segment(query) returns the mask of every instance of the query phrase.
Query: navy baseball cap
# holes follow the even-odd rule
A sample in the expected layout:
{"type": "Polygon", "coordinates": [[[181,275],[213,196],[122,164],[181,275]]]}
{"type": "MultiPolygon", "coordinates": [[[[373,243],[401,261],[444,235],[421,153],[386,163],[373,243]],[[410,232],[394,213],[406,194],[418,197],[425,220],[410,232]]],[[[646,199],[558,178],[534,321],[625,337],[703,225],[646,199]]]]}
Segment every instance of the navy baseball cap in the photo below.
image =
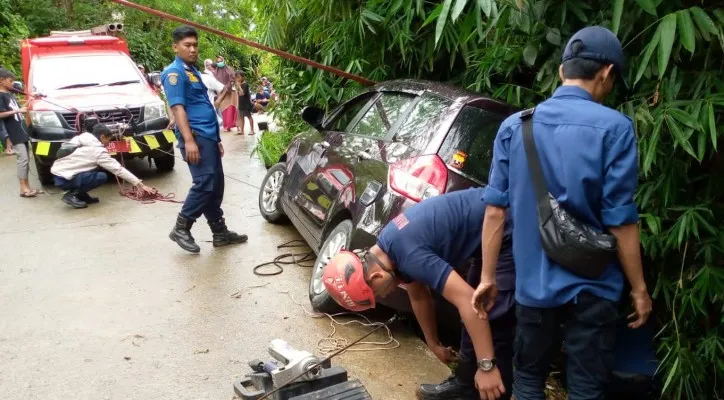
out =
{"type": "Polygon", "coordinates": [[[621,43],[613,32],[601,26],[593,26],[584,28],[575,33],[570,39],[567,44],[562,57],[562,63],[571,59],[579,58],[597,61],[607,64],[613,64],[616,74],[627,89],[628,87],[625,77],[626,72],[625,65],[625,58],[621,43]],[[580,42],[578,52],[574,54],[573,45],[573,43],[580,42]]]}

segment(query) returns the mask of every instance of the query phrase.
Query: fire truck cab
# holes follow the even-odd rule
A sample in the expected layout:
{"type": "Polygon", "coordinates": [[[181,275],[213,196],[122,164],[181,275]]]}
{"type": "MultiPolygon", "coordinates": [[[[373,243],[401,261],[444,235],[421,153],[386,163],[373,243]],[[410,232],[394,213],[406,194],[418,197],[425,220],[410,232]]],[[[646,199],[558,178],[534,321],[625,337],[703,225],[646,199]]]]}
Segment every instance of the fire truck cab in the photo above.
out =
{"type": "Polygon", "coordinates": [[[122,28],[122,24],[110,24],[84,31],[64,32],[51,32],[50,36],[21,41],[22,71],[25,90],[28,94],[28,124],[32,147],[39,178],[42,184],[52,184],[54,178],[50,172],[57,150],[62,143],[83,131],[83,118],[92,117],[98,122],[108,125],[124,138],[118,142],[125,145],[115,147],[115,151],[124,153],[124,158],[149,157],[160,171],[168,171],[174,168],[174,133],[168,130],[169,121],[166,105],[131,58],[126,41],[118,35],[122,28]]]}

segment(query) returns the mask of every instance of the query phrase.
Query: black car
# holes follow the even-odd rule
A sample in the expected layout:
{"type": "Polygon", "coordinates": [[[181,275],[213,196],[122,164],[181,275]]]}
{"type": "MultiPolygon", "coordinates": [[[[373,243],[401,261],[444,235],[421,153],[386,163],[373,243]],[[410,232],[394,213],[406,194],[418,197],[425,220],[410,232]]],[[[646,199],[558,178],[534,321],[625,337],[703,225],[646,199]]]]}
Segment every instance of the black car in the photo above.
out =
{"type": "MultiPolygon", "coordinates": [[[[306,107],[301,115],[313,128],[295,137],[278,163],[269,169],[260,190],[259,205],[263,217],[273,223],[290,220],[317,255],[309,287],[310,302],[317,311],[336,312],[341,309],[327,294],[321,280],[322,268],[342,247],[349,249],[372,247],[380,231],[387,223],[407,207],[429,197],[486,183],[493,151],[492,145],[499,126],[504,119],[516,110],[511,106],[459,88],[424,81],[403,80],[381,83],[340,106],[327,115],[320,108],[306,107]]],[[[398,310],[410,311],[409,299],[403,289],[379,301],[398,310]]]]}

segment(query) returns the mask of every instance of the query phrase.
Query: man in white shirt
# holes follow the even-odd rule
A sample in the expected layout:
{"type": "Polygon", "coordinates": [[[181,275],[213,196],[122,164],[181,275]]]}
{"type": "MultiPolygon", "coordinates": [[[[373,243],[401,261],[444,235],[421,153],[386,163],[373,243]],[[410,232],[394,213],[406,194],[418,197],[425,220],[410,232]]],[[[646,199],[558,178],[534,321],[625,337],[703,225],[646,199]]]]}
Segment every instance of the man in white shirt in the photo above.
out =
{"type": "Polygon", "coordinates": [[[99,203],[98,199],[90,196],[87,192],[104,184],[107,179],[106,173],[97,169],[101,168],[130,183],[140,191],[154,194],[154,190],[144,185],[142,181],[125,168],[116,160],[110,156],[106,146],[112,139],[112,133],[108,127],[102,124],[98,124],[93,127],[93,133],[84,132],[70,140],[69,144],[70,154],[65,155],[55,161],[50,171],[55,177],[55,185],[67,191],[62,198],[62,201],[74,208],[86,208],[88,204],[99,203]]]}
{"type": "Polygon", "coordinates": [[[228,94],[228,90],[226,90],[223,84],[216,79],[213,73],[214,69],[212,60],[207,58],[204,62],[205,68],[201,75],[202,82],[207,87],[207,94],[211,103],[214,105],[220,125],[221,125],[222,118],[218,109],[220,103],[228,94]],[[218,102],[216,101],[218,95],[218,102]]]}

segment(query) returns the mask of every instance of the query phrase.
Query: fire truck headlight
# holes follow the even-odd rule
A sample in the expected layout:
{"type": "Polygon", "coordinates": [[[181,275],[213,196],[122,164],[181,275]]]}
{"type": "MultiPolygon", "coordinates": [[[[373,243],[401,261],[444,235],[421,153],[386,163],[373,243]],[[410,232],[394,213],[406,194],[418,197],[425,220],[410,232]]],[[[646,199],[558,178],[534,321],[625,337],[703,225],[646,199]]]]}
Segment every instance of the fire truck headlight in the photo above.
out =
{"type": "Polygon", "coordinates": [[[167,118],[166,106],[164,102],[158,102],[154,103],[146,104],[144,108],[144,120],[149,120],[161,118],[167,118]]]}
{"type": "Polygon", "coordinates": [[[30,111],[30,116],[33,127],[48,128],[61,128],[62,126],[60,120],[55,112],[51,111],[30,111]]]}

